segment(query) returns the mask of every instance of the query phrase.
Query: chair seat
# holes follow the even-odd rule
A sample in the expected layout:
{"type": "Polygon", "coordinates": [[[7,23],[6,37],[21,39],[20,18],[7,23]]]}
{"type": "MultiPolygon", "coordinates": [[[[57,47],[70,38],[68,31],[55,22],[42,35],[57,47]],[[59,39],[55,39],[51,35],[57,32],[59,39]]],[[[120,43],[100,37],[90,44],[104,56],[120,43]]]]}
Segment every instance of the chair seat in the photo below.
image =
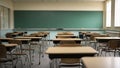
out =
{"type": "Polygon", "coordinates": [[[90,43],[96,43],[96,41],[90,41],[90,43]]]}
{"type": "Polygon", "coordinates": [[[10,58],[12,57],[4,58],[0,58],[0,62],[2,63],[3,62],[10,62],[18,58],[14,56],[15,57],[10,58]]]}
{"type": "Polygon", "coordinates": [[[69,67],[81,66],[83,64],[77,63],[75,64],[71,64],[73,65],[69,64],[65,65],[67,64],[61,64],[58,66],[66,67],[70,66],[69,67]]]}
{"type": "Polygon", "coordinates": [[[33,48],[29,49],[30,48],[25,48],[21,50],[35,50],[33,48]]]}
{"type": "Polygon", "coordinates": [[[61,63],[69,64],[80,63],[80,59],[76,58],[61,58],[60,64],[61,63]]]}
{"type": "Polygon", "coordinates": [[[26,53],[14,52],[16,53],[11,54],[14,55],[26,55],[26,53]]]}

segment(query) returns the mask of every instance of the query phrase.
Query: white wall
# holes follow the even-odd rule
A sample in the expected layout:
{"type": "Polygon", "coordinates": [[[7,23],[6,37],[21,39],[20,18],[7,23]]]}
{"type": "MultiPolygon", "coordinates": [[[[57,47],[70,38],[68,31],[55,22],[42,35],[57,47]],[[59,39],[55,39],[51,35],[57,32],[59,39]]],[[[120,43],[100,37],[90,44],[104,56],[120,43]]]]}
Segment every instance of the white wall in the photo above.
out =
{"type": "Polygon", "coordinates": [[[6,7],[10,9],[10,28],[13,29],[14,28],[14,24],[13,13],[13,9],[14,9],[12,0],[0,0],[0,5],[6,7]]]}
{"type": "Polygon", "coordinates": [[[96,2],[90,1],[92,2],[88,1],[90,2],[85,1],[79,2],[25,2],[21,1],[21,3],[19,0],[18,2],[14,2],[14,6],[15,8],[13,9],[18,10],[65,10],[76,11],[80,11],[78,10],[83,11],[103,11],[104,3],[105,2],[95,1],[96,2]]]}
{"type": "Polygon", "coordinates": [[[9,21],[10,25],[10,29],[4,29],[0,30],[0,37],[2,37],[2,38],[6,36],[4,35],[8,32],[12,32],[12,30],[14,27],[14,22],[13,15],[14,17],[13,13],[14,15],[13,10],[14,9],[12,0],[0,0],[0,5],[6,7],[10,9],[10,23],[9,21]]]}

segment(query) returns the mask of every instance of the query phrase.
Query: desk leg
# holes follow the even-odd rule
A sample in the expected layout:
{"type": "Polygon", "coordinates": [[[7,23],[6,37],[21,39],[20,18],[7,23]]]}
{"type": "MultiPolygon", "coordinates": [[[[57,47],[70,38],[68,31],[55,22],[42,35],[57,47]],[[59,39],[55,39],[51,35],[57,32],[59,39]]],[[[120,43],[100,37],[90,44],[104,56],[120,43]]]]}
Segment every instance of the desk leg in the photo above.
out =
{"type": "Polygon", "coordinates": [[[55,59],[55,63],[54,64],[56,65],[55,68],[58,68],[59,64],[58,63],[58,59],[55,59]]]}
{"type": "Polygon", "coordinates": [[[41,51],[42,47],[41,49],[41,44],[39,42],[39,64],[40,66],[40,61],[42,50],[41,51]]]}
{"type": "Polygon", "coordinates": [[[85,64],[84,66],[83,61],[82,63],[81,61],[82,65],[82,66],[80,67],[85,68],[85,64]]]}
{"type": "Polygon", "coordinates": [[[29,52],[30,64],[30,68],[31,68],[32,61],[30,60],[32,59],[31,56],[31,44],[30,43],[28,44],[29,48],[29,52]]]}
{"type": "Polygon", "coordinates": [[[97,44],[99,44],[97,41],[95,44],[95,49],[98,50],[98,48],[97,44]]]}
{"type": "Polygon", "coordinates": [[[41,43],[41,49],[42,57],[44,57],[44,50],[45,48],[44,39],[43,37],[41,41],[42,45],[41,43]]]}
{"type": "Polygon", "coordinates": [[[50,33],[48,36],[49,40],[48,38],[49,42],[49,46],[50,44],[50,33]]]}
{"type": "Polygon", "coordinates": [[[57,61],[57,59],[54,59],[50,60],[50,68],[58,68],[57,61]]]}
{"type": "Polygon", "coordinates": [[[51,59],[49,63],[50,63],[50,68],[54,68],[53,63],[54,59],[51,59]]]}

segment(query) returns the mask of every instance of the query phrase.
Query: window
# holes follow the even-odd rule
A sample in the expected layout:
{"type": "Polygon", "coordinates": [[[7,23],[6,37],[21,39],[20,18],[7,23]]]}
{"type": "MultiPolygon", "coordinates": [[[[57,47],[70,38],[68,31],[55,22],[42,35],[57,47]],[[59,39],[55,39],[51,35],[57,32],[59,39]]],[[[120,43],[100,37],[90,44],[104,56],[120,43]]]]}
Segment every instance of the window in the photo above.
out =
{"type": "Polygon", "coordinates": [[[106,27],[111,27],[111,0],[108,0],[106,6],[106,27]]]}
{"type": "Polygon", "coordinates": [[[120,0],[115,0],[115,22],[114,26],[116,27],[120,27],[120,0]]]}
{"type": "Polygon", "coordinates": [[[9,20],[10,16],[9,18],[10,15],[9,14],[9,9],[5,7],[1,6],[0,7],[0,29],[8,29],[10,27],[9,20]]]}

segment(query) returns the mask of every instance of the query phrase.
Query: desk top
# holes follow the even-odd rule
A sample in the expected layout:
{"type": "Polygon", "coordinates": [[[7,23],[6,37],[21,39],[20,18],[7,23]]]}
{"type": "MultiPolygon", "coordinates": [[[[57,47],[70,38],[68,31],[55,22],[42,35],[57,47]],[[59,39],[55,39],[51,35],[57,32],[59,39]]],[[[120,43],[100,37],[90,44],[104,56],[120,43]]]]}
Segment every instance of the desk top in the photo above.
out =
{"type": "Polygon", "coordinates": [[[10,40],[14,38],[12,38],[0,38],[0,40],[10,40]]]}
{"type": "Polygon", "coordinates": [[[72,35],[56,35],[56,38],[74,38],[78,36],[72,35]]]}
{"type": "Polygon", "coordinates": [[[30,41],[32,39],[16,39],[14,40],[25,41],[30,41]]]}
{"type": "Polygon", "coordinates": [[[43,37],[14,37],[17,39],[41,39],[43,37]]]}
{"type": "Polygon", "coordinates": [[[12,33],[12,35],[18,35],[22,33],[20,32],[15,32],[17,33],[12,33]]]}
{"type": "Polygon", "coordinates": [[[83,56],[82,61],[85,66],[85,68],[120,68],[120,57],[84,57],[83,56]]]}
{"type": "Polygon", "coordinates": [[[6,47],[13,47],[19,45],[17,44],[2,44],[6,47]]]}
{"type": "Polygon", "coordinates": [[[0,38],[0,41],[4,41],[15,40],[26,41],[30,41],[32,39],[28,39],[26,38],[27,39],[20,38],[22,39],[17,38],[19,39],[15,38],[17,39],[11,38],[0,38]]]}
{"type": "Polygon", "coordinates": [[[0,42],[2,43],[3,42],[8,42],[9,40],[13,40],[13,38],[0,38],[0,42]]]}
{"type": "Polygon", "coordinates": [[[74,35],[55,35],[58,36],[76,36],[74,35]]]}
{"type": "Polygon", "coordinates": [[[75,35],[71,32],[58,32],[57,35],[75,35]]]}
{"type": "Polygon", "coordinates": [[[61,41],[59,40],[64,41],[75,41],[73,40],[78,41],[82,41],[82,39],[78,38],[55,38],[57,39],[53,39],[53,41],[61,41]]]}
{"type": "Polygon", "coordinates": [[[106,40],[104,39],[108,40],[112,40],[110,39],[115,40],[120,40],[120,37],[95,37],[96,40],[102,40],[100,39],[106,40]]]}
{"type": "Polygon", "coordinates": [[[48,54],[97,54],[98,52],[94,49],[91,47],[49,47],[46,52],[48,54]]]}

